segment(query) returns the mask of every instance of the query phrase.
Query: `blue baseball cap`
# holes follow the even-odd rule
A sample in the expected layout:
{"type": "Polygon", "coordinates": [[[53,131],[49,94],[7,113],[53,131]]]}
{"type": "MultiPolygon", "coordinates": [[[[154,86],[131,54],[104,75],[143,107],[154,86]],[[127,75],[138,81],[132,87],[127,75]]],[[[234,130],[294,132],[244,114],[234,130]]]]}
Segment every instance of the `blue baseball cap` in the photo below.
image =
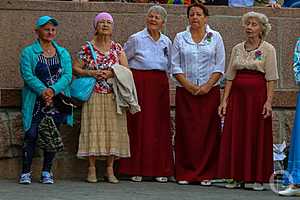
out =
{"type": "Polygon", "coordinates": [[[58,21],[52,17],[48,16],[42,16],[36,21],[35,25],[36,29],[38,29],[45,25],[49,22],[51,22],[54,26],[58,26],[58,21]]]}

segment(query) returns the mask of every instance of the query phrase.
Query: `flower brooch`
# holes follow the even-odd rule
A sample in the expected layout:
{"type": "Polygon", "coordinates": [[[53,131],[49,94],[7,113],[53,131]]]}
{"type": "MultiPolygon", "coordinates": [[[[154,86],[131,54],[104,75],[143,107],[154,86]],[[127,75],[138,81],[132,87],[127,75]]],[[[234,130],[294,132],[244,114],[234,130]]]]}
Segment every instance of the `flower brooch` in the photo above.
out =
{"type": "Polygon", "coordinates": [[[256,50],[255,53],[255,60],[257,60],[261,61],[262,59],[262,51],[258,50],[256,50]]]}
{"type": "Polygon", "coordinates": [[[206,38],[206,40],[210,43],[212,40],[213,33],[212,32],[208,32],[206,38]]]}

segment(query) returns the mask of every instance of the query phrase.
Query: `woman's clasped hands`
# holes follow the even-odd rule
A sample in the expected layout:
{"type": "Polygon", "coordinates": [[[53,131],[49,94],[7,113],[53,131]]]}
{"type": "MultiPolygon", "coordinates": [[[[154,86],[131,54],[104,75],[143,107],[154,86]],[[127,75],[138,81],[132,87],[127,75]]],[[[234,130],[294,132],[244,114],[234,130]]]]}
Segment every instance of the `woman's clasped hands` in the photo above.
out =
{"type": "Polygon", "coordinates": [[[91,70],[89,71],[89,75],[94,77],[98,80],[106,80],[113,77],[114,75],[112,70],[108,69],[103,69],[101,70],[91,70]]]}
{"type": "Polygon", "coordinates": [[[212,86],[210,84],[206,83],[204,84],[203,84],[199,86],[194,84],[189,84],[191,85],[187,88],[186,88],[191,94],[195,96],[200,95],[204,95],[208,93],[212,88],[212,86]]]}
{"type": "Polygon", "coordinates": [[[46,103],[46,106],[48,106],[52,105],[53,102],[54,92],[52,88],[46,88],[42,93],[42,97],[46,103]]]}

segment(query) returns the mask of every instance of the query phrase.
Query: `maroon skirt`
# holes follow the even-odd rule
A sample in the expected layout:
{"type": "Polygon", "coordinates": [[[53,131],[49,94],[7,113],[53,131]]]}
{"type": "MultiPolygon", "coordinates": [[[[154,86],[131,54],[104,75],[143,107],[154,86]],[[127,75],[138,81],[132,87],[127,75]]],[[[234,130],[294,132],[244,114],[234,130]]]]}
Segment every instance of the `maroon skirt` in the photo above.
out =
{"type": "Polygon", "coordinates": [[[266,82],[264,74],[256,71],[242,70],[237,73],[235,80],[233,80],[227,108],[227,112],[224,123],[224,127],[221,139],[221,143],[218,168],[218,176],[221,178],[231,178],[239,181],[252,182],[268,182],[273,170],[273,157],[272,150],[273,146],[272,135],[272,118],[270,117],[264,119],[262,113],[264,104],[267,98],[267,93],[266,82]]]}
{"type": "Polygon", "coordinates": [[[188,91],[181,87],[177,87],[176,92],[176,125],[175,148],[175,172],[177,181],[186,180],[186,181],[195,182],[214,178],[216,175],[219,147],[219,140],[221,129],[221,125],[217,110],[220,103],[220,91],[219,86],[215,86],[208,94],[199,96],[193,96],[188,91]]]}
{"type": "Polygon", "coordinates": [[[139,104],[141,107],[141,112],[134,114],[135,115],[128,114],[127,120],[128,124],[128,132],[130,140],[130,147],[131,157],[127,159],[121,159],[120,162],[119,173],[135,176],[173,176],[173,170],[172,140],[170,114],[170,102],[168,77],[164,71],[152,70],[147,71],[143,70],[132,70],[137,91],[139,104]]]}

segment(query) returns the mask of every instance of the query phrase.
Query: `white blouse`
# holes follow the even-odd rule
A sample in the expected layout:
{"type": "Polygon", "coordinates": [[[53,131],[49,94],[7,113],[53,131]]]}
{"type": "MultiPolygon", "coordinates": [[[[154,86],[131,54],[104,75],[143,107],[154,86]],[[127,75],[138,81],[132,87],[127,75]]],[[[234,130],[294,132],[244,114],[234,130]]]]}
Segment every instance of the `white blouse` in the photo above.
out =
{"type": "MultiPolygon", "coordinates": [[[[181,32],[177,34],[175,38],[173,43],[171,60],[172,72],[173,75],[178,74],[184,74],[187,80],[197,85],[202,85],[208,81],[212,73],[218,72],[224,74],[225,66],[225,50],[222,38],[219,32],[213,30],[206,24],[206,33],[201,42],[197,43],[193,41],[191,33],[188,26],[186,31],[181,32]]],[[[216,85],[220,83],[217,81],[216,85]]]]}
{"type": "Polygon", "coordinates": [[[159,40],[155,41],[148,32],[146,27],[145,29],[130,36],[127,42],[125,43],[124,48],[129,63],[129,67],[134,69],[145,70],[160,70],[170,72],[170,63],[172,42],[166,35],[160,34],[159,40]]]}

